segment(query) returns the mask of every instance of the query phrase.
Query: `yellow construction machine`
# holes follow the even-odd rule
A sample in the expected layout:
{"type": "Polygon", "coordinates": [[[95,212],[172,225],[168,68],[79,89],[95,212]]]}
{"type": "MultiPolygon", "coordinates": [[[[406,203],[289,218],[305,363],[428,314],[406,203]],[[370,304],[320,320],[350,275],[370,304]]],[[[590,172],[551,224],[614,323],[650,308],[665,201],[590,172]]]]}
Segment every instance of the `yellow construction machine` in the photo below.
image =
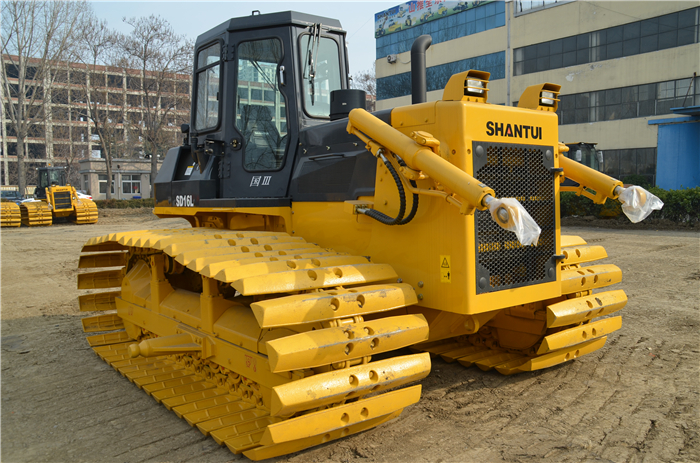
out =
{"type": "Polygon", "coordinates": [[[55,218],[66,218],[78,224],[93,224],[98,222],[98,213],[96,204],[90,199],[79,196],[75,188],[67,183],[65,169],[58,167],[42,167],[38,169],[38,184],[34,194],[36,200],[22,202],[19,207],[21,214],[21,223],[26,226],[35,226],[52,225],[55,218]]]}
{"type": "Polygon", "coordinates": [[[0,192],[2,196],[0,199],[0,227],[20,227],[21,223],[21,215],[18,203],[22,198],[17,190],[4,189],[10,187],[4,187],[0,192]]]}
{"type": "MultiPolygon", "coordinates": [[[[621,269],[609,264],[588,264],[606,257],[605,250],[578,237],[560,235],[559,184],[568,176],[586,187],[580,192],[599,202],[625,194],[622,183],[563,156],[567,146],[559,143],[556,110],[560,86],[548,83],[526,89],[517,108],[487,104],[489,73],[472,70],[453,75],[438,101],[426,102],[424,53],[431,40],[423,36],[413,45],[413,105],[366,113],[364,92],[349,89],[345,34],[338,21],[292,12],[234,18],[200,36],[196,42],[191,125],[183,125],[184,144],[169,151],[155,181],[156,215],[187,218],[192,228],[117,233],[89,239],[79,260],[80,310],[108,312],[82,320],[89,342],[99,356],[155,400],[233,451],[257,460],[290,453],[366,430],[392,419],[420,398],[420,380],[430,373],[431,355],[506,374],[537,370],[577,358],[603,347],[607,335],[621,327],[621,317],[605,317],[625,307],[627,299],[623,290],[597,291],[621,281],[621,269]]],[[[645,207],[653,203],[651,195],[643,197],[645,207]]]]}

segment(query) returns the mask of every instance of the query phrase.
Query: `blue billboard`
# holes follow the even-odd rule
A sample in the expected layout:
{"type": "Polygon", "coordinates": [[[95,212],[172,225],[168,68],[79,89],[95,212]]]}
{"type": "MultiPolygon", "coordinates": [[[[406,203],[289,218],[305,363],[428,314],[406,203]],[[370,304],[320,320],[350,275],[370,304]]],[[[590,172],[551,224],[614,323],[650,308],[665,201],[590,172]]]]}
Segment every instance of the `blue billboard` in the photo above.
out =
{"type": "Polygon", "coordinates": [[[478,1],[457,1],[435,0],[413,0],[375,14],[375,38],[417,26],[421,24],[462,12],[493,1],[494,0],[478,1]]]}

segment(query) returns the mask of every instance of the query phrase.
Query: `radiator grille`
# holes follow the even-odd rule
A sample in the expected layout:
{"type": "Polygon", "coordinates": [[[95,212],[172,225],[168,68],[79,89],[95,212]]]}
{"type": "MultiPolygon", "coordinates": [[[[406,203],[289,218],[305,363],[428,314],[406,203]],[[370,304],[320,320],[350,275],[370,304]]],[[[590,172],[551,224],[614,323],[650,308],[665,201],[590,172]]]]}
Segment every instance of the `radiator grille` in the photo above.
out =
{"type": "Polygon", "coordinates": [[[493,221],[488,211],[476,211],[475,219],[477,269],[476,274],[477,294],[490,292],[553,281],[556,277],[554,256],[556,252],[555,221],[554,175],[550,169],[553,165],[553,147],[474,142],[474,170],[476,179],[494,189],[498,198],[517,198],[542,230],[537,246],[522,247],[514,233],[504,230],[493,221]]]}
{"type": "Polygon", "coordinates": [[[57,209],[72,209],[71,196],[71,192],[57,192],[53,195],[54,197],[54,203],[55,201],[54,208],[57,209]]]}

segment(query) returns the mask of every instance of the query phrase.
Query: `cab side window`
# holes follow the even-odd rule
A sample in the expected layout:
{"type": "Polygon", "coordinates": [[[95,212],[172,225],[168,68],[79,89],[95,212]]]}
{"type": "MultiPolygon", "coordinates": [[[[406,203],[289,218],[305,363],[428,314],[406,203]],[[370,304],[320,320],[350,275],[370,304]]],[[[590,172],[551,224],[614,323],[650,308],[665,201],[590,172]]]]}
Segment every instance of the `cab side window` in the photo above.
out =
{"type": "Polygon", "coordinates": [[[197,87],[196,102],[195,129],[200,131],[214,128],[218,125],[219,117],[219,103],[220,81],[221,57],[221,45],[217,42],[198,52],[197,57],[196,82],[197,87]]]}
{"type": "Polygon", "coordinates": [[[49,186],[49,184],[48,171],[45,170],[40,172],[39,187],[40,188],[45,188],[49,186]]]}

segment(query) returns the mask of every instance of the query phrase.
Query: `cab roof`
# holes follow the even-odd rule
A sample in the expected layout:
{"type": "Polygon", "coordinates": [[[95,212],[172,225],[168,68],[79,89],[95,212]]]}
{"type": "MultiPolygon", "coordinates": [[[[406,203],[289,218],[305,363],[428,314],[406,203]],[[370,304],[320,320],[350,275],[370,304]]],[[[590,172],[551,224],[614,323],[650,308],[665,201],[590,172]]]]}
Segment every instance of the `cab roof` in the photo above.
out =
{"type": "Polygon", "coordinates": [[[319,23],[335,32],[345,35],[346,33],[338,20],[294,11],[279,12],[266,14],[259,14],[242,17],[233,18],[198,36],[196,43],[198,45],[209,41],[227,31],[237,31],[255,29],[278,26],[288,26],[292,25],[304,27],[319,23]]]}

